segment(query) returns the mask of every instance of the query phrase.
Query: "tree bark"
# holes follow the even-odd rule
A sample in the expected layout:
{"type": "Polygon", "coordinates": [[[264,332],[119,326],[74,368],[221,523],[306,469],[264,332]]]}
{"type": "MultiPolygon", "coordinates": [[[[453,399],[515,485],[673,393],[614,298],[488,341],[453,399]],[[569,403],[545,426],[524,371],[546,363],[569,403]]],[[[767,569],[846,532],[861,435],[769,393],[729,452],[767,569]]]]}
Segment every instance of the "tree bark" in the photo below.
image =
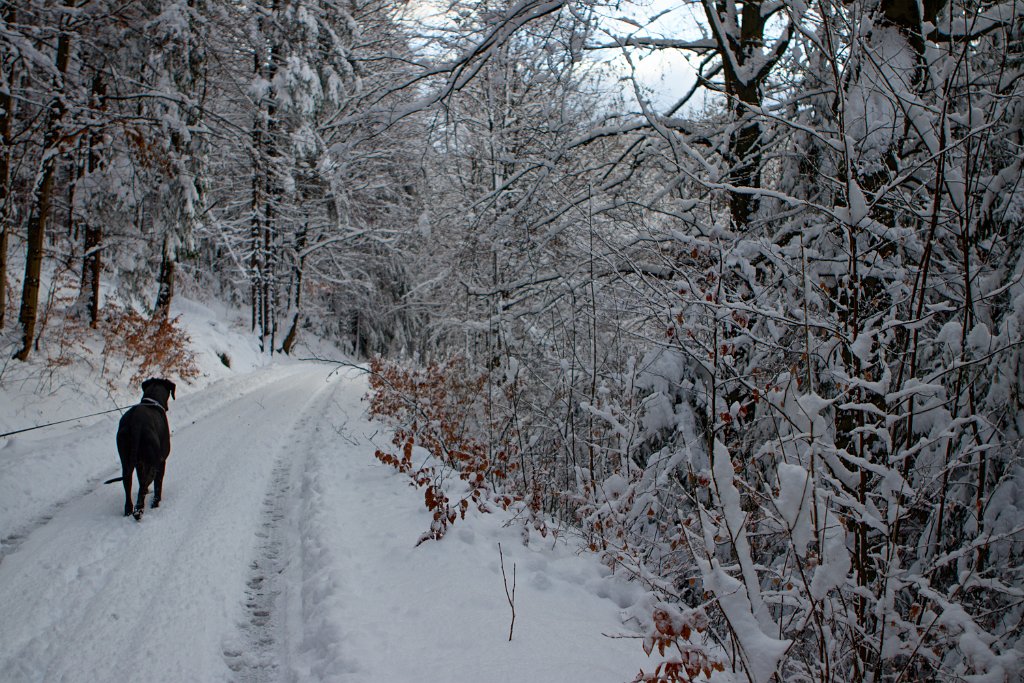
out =
{"type": "Polygon", "coordinates": [[[762,102],[762,88],[775,64],[788,47],[788,26],[767,56],[760,53],[765,43],[765,29],[771,15],[762,13],[764,3],[760,0],[744,0],[739,15],[739,26],[730,26],[731,17],[736,17],[736,0],[704,0],[703,7],[717,45],[717,50],[721,57],[725,82],[725,91],[738,127],[729,137],[725,157],[730,169],[724,180],[737,189],[729,192],[730,214],[734,228],[743,230],[750,222],[758,210],[758,197],[747,188],[760,189],[762,157],[760,146],[761,128],[758,111],[762,102]],[[749,65],[754,63],[758,64],[755,72],[749,65]]]}
{"type": "Polygon", "coordinates": [[[45,233],[52,209],[52,196],[61,142],[61,125],[64,114],[64,104],[60,94],[64,87],[63,78],[67,71],[71,51],[70,34],[62,30],[57,45],[56,65],[59,77],[54,79],[55,96],[49,106],[47,130],[45,134],[41,164],[34,192],[34,205],[28,223],[25,273],[19,319],[23,330],[22,347],[14,356],[19,360],[27,360],[30,355],[35,338],[38,315],[38,304],[45,233]]]}
{"type": "Polygon", "coordinates": [[[155,317],[169,318],[169,310],[173,297],[176,262],[174,253],[168,242],[169,238],[165,238],[163,253],[158,280],[158,291],[155,309],[155,317]]]}
{"type": "Polygon", "coordinates": [[[8,223],[9,218],[5,215],[0,219],[4,222],[0,230],[0,331],[4,328],[6,320],[7,290],[7,260],[9,236],[8,223]]]}
{"type": "Polygon", "coordinates": [[[44,149],[44,159],[35,192],[35,207],[29,219],[28,228],[25,271],[19,320],[23,328],[22,346],[15,356],[18,360],[28,360],[35,337],[35,331],[38,315],[38,303],[41,278],[41,270],[45,232],[51,211],[57,149],[53,138],[56,134],[47,134],[48,142],[44,149]]]}
{"type": "Polygon", "coordinates": [[[84,248],[81,290],[88,311],[90,326],[96,327],[99,319],[100,284],[100,278],[102,270],[102,240],[103,236],[102,227],[91,221],[86,225],[84,236],[84,248]]]}
{"type": "MultiPolygon", "coordinates": [[[[99,319],[100,279],[102,268],[102,243],[103,233],[102,228],[93,217],[88,215],[84,233],[84,248],[80,294],[80,298],[86,303],[91,327],[96,327],[99,319]]],[[[93,130],[89,137],[86,166],[87,174],[92,174],[99,169],[101,159],[99,149],[101,134],[99,130],[93,130]]],[[[106,87],[101,74],[98,70],[94,76],[92,86],[93,107],[97,110],[102,110],[106,87]]]]}
{"type": "Polygon", "coordinates": [[[302,252],[306,246],[307,228],[304,227],[296,237],[296,254],[293,274],[294,280],[294,313],[290,328],[283,341],[281,351],[286,354],[290,355],[297,337],[299,323],[301,315],[301,304],[303,269],[304,258],[302,252]]]}
{"type": "MultiPolygon", "coordinates": [[[[9,236],[12,218],[10,188],[10,170],[12,154],[12,127],[14,116],[14,99],[12,95],[16,78],[17,60],[13,60],[9,72],[4,71],[0,72],[0,109],[0,165],[0,331],[4,328],[6,320],[7,294],[7,261],[9,236]]],[[[4,20],[9,25],[15,24],[17,19],[15,2],[7,2],[4,8],[4,20]]]]}
{"type": "MultiPolygon", "coordinates": [[[[275,207],[278,203],[282,192],[280,183],[275,180],[276,166],[279,162],[277,133],[279,129],[277,99],[271,88],[259,102],[252,132],[253,155],[251,247],[251,269],[252,327],[259,334],[261,350],[274,353],[276,342],[276,308],[277,296],[275,276],[277,256],[274,235],[275,207]]],[[[282,11],[281,1],[273,0],[265,18],[261,19],[260,28],[268,37],[269,51],[258,48],[254,50],[254,73],[269,82],[273,82],[282,61],[283,39],[276,21],[282,11]]]]}
{"type": "MultiPolygon", "coordinates": [[[[7,290],[7,261],[9,234],[11,228],[10,165],[12,153],[11,131],[14,114],[14,100],[11,94],[14,79],[14,65],[10,74],[4,73],[0,75],[6,81],[0,84],[0,154],[0,331],[4,328],[6,320],[7,290]]],[[[10,3],[6,6],[5,19],[8,23],[13,23],[15,16],[14,4],[10,3]]]]}

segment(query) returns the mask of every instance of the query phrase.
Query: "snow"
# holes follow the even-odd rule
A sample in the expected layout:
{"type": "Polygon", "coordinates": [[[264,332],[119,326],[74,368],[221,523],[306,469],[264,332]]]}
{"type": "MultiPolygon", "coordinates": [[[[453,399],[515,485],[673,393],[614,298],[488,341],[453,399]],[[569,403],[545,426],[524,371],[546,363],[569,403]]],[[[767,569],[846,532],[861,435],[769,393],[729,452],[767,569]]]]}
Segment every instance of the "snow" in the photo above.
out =
{"type": "Polygon", "coordinates": [[[796,551],[800,556],[805,556],[808,544],[813,537],[813,531],[811,525],[811,506],[810,497],[812,486],[808,472],[798,464],[779,463],[777,468],[780,487],[779,497],[775,501],[776,507],[792,535],[793,544],[796,551]]]}
{"type": "Polygon", "coordinates": [[[854,178],[848,180],[848,199],[849,205],[848,210],[849,214],[848,219],[848,224],[855,227],[859,226],[869,215],[869,209],[867,200],[862,190],[854,178]]]}
{"type": "Polygon", "coordinates": [[[810,594],[814,600],[822,600],[833,590],[845,582],[852,566],[844,527],[833,512],[829,511],[826,505],[821,504],[817,507],[823,539],[818,539],[822,549],[822,561],[815,570],[810,587],[810,594]]]}
{"type": "MultiPolygon", "coordinates": [[[[705,560],[701,564],[707,589],[714,593],[748,656],[759,661],[748,663],[748,670],[757,681],[768,680],[762,674],[770,675],[788,644],[776,648],[776,641],[764,633],[778,633],[779,629],[761,597],[758,578],[746,532],[746,515],[741,506],[741,497],[734,483],[735,466],[728,448],[715,438],[712,473],[726,532],[731,538],[742,578],[742,583],[727,575],[714,558],[709,566],[705,560]],[[749,627],[744,624],[749,620],[749,627]]],[[[709,528],[708,521],[703,521],[703,527],[709,528]]],[[[709,552],[713,545],[708,543],[709,552]]]]}
{"type": "Polygon", "coordinates": [[[850,352],[865,363],[871,363],[871,354],[873,339],[873,333],[870,331],[861,331],[851,345],[850,352]]]}
{"type": "Polygon", "coordinates": [[[996,4],[982,12],[971,15],[961,16],[946,16],[938,22],[940,27],[946,35],[958,36],[979,35],[1000,24],[1011,24],[1024,10],[1024,3],[1020,0],[1009,0],[1009,1],[996,4]]]}
{"type": "Polygon", "coordinates": [[[765,634],[761,629],[752,612],[752,607],[742,583],[725,572],[717,559],[708,560],[700,559],[706,588],[714,593],[734,632],[744,652],[746,665],[752,681],[756,683],[767,683],[774,675],[779,662],[791,644],[790,640],[779,640],[765,634]]]}
{"type": "Polygon", "coordinates": [[[992,344],[992,336],[986,324],[980,321],[973,327],[966,340],[968,347],[977,354],[981,355],[990,351],[992,344]]]}
{"type": "MultiPolygon", "coordinates": [[[[141,523],[121,516],[123,490],[98,483],[120,472],[113,439],[118,413],[27,433],[0,443],[0,604],[11,618],[0,619],[0,667],[5,682],[117,680],[138,671],[149,681],[508,681],[621,682],[652,666],[628,617],[646,594],[579,549],[570,534],[523,543],[521,533],[505,514],[475,514],[459,521],[444,540],[415,546],[430,517],[407,479],[373,459],[374,448],[387,442],[387,430],[364,417],[365,376],[360,369],[323,363],[267,362],[246,337],[233,332],[221,309],[179,299],[180,312],[194,340],[204,377],[193,387],[181,383],[169,413],[173,436],[162,507],[146,511],[141,523]],[[504,590],[501,554],[510,583],[515,567],[515,627],[508,641],[511,612],[504,590]],[[232,357],[230,370],[220,360],[221,353],[232,357]]],[[[40,393],[40,382],[5,374],[0,401],[0,426],[13,428],[107,408],[84,369],[70,368],[71,376],[40,393]]],[[[131,387],[109,397],[122,404],[138,399],[131,387]]]]}
{"type": "Polygon", "coordinates": [[[961,343],[963,336],[963,331],[962,324],[956,320],[952,320],[945,323],[936,337],[934,341],[945,345],[953,355],[958,355],[961,351],[961,343]]]}
{"type": "MultiPolygon", "coordinates": [[[[847,124],[848,153],[854,153],[863,164],[879,164],[881,158],[894,143],[902,127],[903,115],[913,116],[913,112],[904,112],[891,95],[894,90],[902,97],[910,95],[911,90],[906,82],[906,74],[913,72],[913,51],[906,48],[906,40],[897,28],[873,26],[868,14],[864,14],[858,31],[863,37],[864,54],[856,54],[854,58],[859,62],[858,76],[848,85],[844,105],[845,120],[847,124]]],[[[859,214],[861,201],[857,196],[861,189],[851,182],[851,213],[859,214]]],[[[850,215],[849,225],[857,225],[857,215],[850,215]]]]}

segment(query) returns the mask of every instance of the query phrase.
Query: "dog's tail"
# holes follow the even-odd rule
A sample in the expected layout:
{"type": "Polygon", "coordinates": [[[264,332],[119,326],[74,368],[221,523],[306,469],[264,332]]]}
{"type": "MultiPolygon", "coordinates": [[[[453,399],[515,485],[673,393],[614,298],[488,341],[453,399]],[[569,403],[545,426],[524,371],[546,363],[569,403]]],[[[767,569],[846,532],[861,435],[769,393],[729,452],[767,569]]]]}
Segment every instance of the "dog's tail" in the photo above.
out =
{"type": "Polygon", "coordinates": [[[102,483],[106,484],[109,484],[123,480],[123,476],[119,476],[114,478],[107,480],[102,483]]]}

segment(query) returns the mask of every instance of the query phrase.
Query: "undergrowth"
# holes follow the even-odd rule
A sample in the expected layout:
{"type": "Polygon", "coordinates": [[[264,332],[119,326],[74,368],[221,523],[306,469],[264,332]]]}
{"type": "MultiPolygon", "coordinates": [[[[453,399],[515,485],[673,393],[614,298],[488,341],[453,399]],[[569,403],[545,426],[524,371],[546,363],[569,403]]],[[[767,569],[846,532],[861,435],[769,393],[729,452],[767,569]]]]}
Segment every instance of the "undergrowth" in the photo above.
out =
{"type": "Polygon", "coordinates": [[[104,324],[102,328],[105,355],[122,356],[136,369],[131,381],[138,381],[151,376],[176,376],[184,380],[194,379],[200,374],[191,345],[191,339],[180,325],[180,317],[146,317],[131,309],[108,305],[105,309],[104,324]]]}
{"type": "MultiPolygon", "coordinates": [[[[370,415],[390,420],[396,426],[392,440],[395,450],[391,452],[378,449],[375,454],[380,461],[409,476],[413,485],[424,490],[424,505],[432,514],[431,526],[418,541],[440,540],[456,521],[464,518],[471,507],[485,513],[496,507],[505,510],[524,501],[523,492],[510,492],[507,484],[519,465],[513,461],[515,447],[496,449],[474,436],[487,419],[482,398],[487,375],[469,373],[463,360],[456,359],[443,363],[433,363],[422,369],[407,368],[395,363],[387,363],[378,358],[371,362],[370,415]],[[455,475],[465,484],[465,490],[455,501],[449,497],[444,481],[455,475]]],[[[536,525],[542,533],[547,534],[546,526],[536,525]]]]}
{"type": "MultiPolygon", "coordinates": [[[[431,524],[416,543],[442,539],[450,528],[474,509],[484,513],[498,509],[515,511],[523,529],[525,543],[533,531],[545,536],[553,532],[544,515],[545,483],[522,475],[517,422],[511,386],[503,390],[486,371],[472,368],[465,359],[455,358],[423,367],[375,358],[370,365],[369,415],[386,420],[393,428],[392,449],[377,449],[375,458],[408,476],[413,486],[423,490],[424,505],[431,514],[431,524]],[[449,481],[456,478],[464,484],[459,494],[449,481]]],[[[724,662],[703,644],[708,621],[703,609],[681,610],[663,603],[643,618],[645,634],[642,646],[649,657],[656,649],[661,659],[651,673],[640,672],[633,681],[653,683],[688,683],[724,669],[724,662]]],[[[583,525],[579,531],[588,538],[587,547],[611,567],[622,564],[625,535],[606,499],[603,508],[597,498],[608,494],[593,484],[574,496],[583,525]]]]}
{"type": "Polygon", "coordinates": [[[149,377],[175,377],[186,381],[200,376],[189,335],[181,328],[180,318],[147,317],[131,309],[114,304],[105,305],[101,318],[94,329],[85,317],[77,314],[72,300],[61,301],[54,299],[50,309],[56,309],[63,303],[64,314],[58,317],[51,314],[50,329],[40,336],[42,350],[45,355],[46,368],[52,373],[77,363],[82,363],[97,369],[112,390],[123,381],[123,374],[131,371],[130,382],[137,383],[149,377]]]}

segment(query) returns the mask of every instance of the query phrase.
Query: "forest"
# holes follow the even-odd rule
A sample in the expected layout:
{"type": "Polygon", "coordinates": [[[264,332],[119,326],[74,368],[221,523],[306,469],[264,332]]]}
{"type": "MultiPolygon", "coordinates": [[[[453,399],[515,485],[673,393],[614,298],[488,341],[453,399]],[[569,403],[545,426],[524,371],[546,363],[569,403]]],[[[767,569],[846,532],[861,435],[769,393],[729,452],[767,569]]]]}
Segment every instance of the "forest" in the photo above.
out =
{"type": "Polygon", "coordinates": [[[235,304],[266,354],[293,354],[305,333],[334,340],[372,370],[369,410],[394,425],[394,448],[377,457],[408,475],[434,516],[421,541],[436,541],[464,517],[500,507],[517,511],[525,536],[579,534],[613,571],[631,576],[664,598],[640,628],[665,660],[637,681],[690,681],[726,668],[752,681],[1016,681],[1024,674],[1024,0],[688,0],[624,3],[595,0],[0,0],[0,348],[13,363],[61,359],[78,337],[141,330],[152,345],[181,346],[171,309],[177,291],[197,292],[235,304]],[[676,65],[659,80],[642,76],[658,58],[676,65]]]}

